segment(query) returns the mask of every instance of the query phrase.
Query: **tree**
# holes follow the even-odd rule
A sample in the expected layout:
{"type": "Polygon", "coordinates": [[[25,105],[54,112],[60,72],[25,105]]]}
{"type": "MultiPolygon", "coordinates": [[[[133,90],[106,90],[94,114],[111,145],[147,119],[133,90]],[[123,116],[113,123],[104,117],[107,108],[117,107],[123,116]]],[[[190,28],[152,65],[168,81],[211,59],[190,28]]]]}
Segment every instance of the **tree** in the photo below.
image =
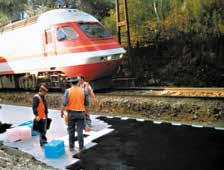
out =
{"type": "MultiPolygon", "coordinates": [[[[153,5],[155,1],[153,0],[137,0],[139,1],[134,0],[131,0],[127,1],[129,17],[130,29],[131,39],[132,43],[130,44],[135,45],[139,42],[145,41],[145,38],[147,38],[145,31],[148,24],[148,21],[156,21],[157,23],[157,16],[154,10],[154,6],[153,5]]],[[[115,14],[114,9],[110,11],[110,16],[105,18],[103,21],[103,22],[107,28],[111,30],[111,32],[115,33],[116,31],[115,14]],[[111,26],[112,21],[114,26],[111,26]]],[[[124,18],[123,13],[124,15],[123,7],[123,3],[120,4],[121,14],[121,18],[124,18]]],[[[158,6],[160,1],[158,1],[157,4],[158,6]]]]}
{"type": "Polygon", "coordinates": [[[26,5],[26,11],[29,15],[30,16],[36,15],[44,12],[50,9],[61,8],[77,8],[82,10],[91,14],[100,20],[106,16],[108,16],[108,11],[114,7],[113,2],[113,0],[28,0],[28,2],[26,5]]]}
{"type": "Polygon", "coordinates": [[[19,0],[21,1],[15,0],[0,0],[0,25],[3,25],[10,21],[16,20],[20,19],[20,15],[21,13],[25,8],[25,2],[26,4],[27,0],[19,0]]]}
{"type": "Polygon", "coordinates": [[[81,0],[80,3],[79,8],[84,11],[89,13],[96,17],[97,19],[101,20],[105,17],[110,15],[109,12],[112,9],[114,9],[114,0],[81,0]]]}
{"type": "MultiPolygon", "coordinates": [[[[146,45],[153,42],[163,41],[172,40],[170,39],[176,40],[193,38],[194,39],[208,39],[212,37],[221,37],[224,33],[224,1],[222,0],[157,0],[128,0],[128,6],[130,29],[132,44],[134,46],[138,44],[146,45]]],[[[106,26],[111,32],[116,33],[115,13],[113,8],[110,12],[110,16],[104,18],[103,22],[106,26]]]]}

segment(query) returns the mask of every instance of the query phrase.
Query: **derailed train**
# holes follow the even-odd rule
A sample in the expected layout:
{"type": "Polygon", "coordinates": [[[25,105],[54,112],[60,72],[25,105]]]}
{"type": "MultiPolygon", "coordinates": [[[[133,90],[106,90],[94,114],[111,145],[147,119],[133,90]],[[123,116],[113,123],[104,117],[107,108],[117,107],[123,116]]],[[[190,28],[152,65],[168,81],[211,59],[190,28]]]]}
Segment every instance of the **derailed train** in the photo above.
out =
{"type": "Polygon", "coordinates": [[[119,65],[124,55],[125,51],[117,41],[113,37],[110,33],[107,32],[99,21],[91,15],[76,9],[56,9],[44,13],[38,16],[33,17],[20,21],[6,25],[0,29],[0,88],[12,88],[35,89],[43,82],[47,83],[52,88],[60,88],[64,86],[66,81],[69,77],[75,76],[80,74],[84,75],[87,80],[95,81],[100,80],[111,75],[119,65]]]}

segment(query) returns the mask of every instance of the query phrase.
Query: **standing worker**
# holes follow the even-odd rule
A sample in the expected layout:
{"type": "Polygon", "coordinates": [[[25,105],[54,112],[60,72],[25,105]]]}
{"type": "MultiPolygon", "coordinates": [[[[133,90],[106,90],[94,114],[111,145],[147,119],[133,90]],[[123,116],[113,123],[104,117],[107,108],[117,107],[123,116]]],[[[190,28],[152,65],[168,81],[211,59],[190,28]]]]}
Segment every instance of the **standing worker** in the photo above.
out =
{"type": "Polygon", "coordinates": [[[85,79],[83,75],[79,75],[79,80],[80,78],[79,85],[81,87],[82,87],[86,94],[85,107],[86,112],[85,113],[85,131],[90,131],[91,129],[91,122],[90,115],[89,111],[91,104],[96,105],[97,103],[96,97],[91,86],[90,85],[86,80],[85,82],[85,79]]]}
{"type": "MultiPolygon", "coordinates": [[[[91,101],[93,105],[96,105],[97,104],[97,100],[92,88],[90,84],[86,81],[85,80],[84,76],[83,75],[79,75],[80,81],[79,80],[79,85],[86,91],[87,95],[88,96],[86,105],[89,107],[91,105],[91,101]]],[[[88,113],[88,109],[87,107],[87,111],[88,113]]]]}
{"type": "Polygon", "coordinates": [[[45,99],[45,95],[46,95],[48,91],[48,87],[45,84],[41,85],[39,89],[39,93],[35,95],[34,94],[33,101],[32,105],[33,113],[35,116],[35,120],[38,122],[42,122],[37,126],[42,126],[38,128],[42,129],[38,132],[40,132],[40,146],[42,146],[47,143],[46,133],[47,131],[47,125],[48,111],[47,104],[45,99]]]}
{"type": "Polygon", "coordinates": [[[68,115],[68,125],[69,143],[69,147],[70,151],[73,151],[74,149],[75,137],[75,128],[77,127],[79,149],[79,151],[82,151],[84,147],[83,131],[84,127],[84,122],[85,104],[84,106],[85,96],[84,91],[79,85],[79,78],[77,77],[72,77],[69,81],[71,82],[72,86],[68,89],[65,91],[63,99],[63,106],[61,110],[61,117],[65,116],[64,115],[64,111],[67,111],[68,115]]]}

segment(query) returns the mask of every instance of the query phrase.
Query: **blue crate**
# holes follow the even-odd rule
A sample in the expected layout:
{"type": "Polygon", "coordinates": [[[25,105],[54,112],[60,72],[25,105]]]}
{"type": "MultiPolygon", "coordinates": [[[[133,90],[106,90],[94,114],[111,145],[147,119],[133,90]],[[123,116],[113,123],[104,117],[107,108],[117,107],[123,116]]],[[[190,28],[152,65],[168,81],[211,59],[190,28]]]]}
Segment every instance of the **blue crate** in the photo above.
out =
{"type": "MultiPolygon", "coordinates": [[[[29,121],[27,121],[20,124],[17,126],[28,126],[32,129],[33,125],[33,121],[31,120],[29,121]]],[[[36,136],[39,135],[39,132],[32,130],[32,135],[32,136],[36,136]]]]}
{"type": "Polygon", "coordinates": [[[63,155],[64,155],[65,151],[64,146],[64,141],[62,140],[52,140],[52,141],[44,145],[44,153],[46,158],[57,158],[63,155]]]}

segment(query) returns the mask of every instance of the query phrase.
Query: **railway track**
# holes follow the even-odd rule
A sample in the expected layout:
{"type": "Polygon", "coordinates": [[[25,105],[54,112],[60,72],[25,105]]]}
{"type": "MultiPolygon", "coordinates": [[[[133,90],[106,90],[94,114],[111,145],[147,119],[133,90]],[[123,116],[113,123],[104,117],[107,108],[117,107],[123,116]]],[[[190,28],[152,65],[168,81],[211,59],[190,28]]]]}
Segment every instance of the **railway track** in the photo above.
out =
{"type": "Polygon", "coordinates": [[[113,91],[104,93],[99,93],[99,95],[103,95],[120,96],[140,96],[144,97],[148,96],[153,97],[153,96],[170,97],[183,97],[202,98],[224,98],[224,88],[203,88],[179,87],[181,88],[173,87],[132,87],[128,88],[117,88],[113,91]]]}
{"type": "MultiPolygon", "coordinates": [[[[181,87],[180,88],[174,87],[130,87],[128,88],[116,88],[108,90],[106,90],[96,91],[96,94],[100,96],[126,96],[145,97],[175,97],[204,98],[224,98],[224,88],[201,88],[181,87]]],[[[8,89],[6,90],[0,90],[0,99],[2,95],[4,97],[4,93],[27,93],[27,91],[14,90],[10,90],[8,89]]],[[[49,95],[60,94],[62,94],[61,90],[57,91],[53,90],[55,91],[50,92],[49,95]]],[[[29,93],[36,93],[31,91],[30,91],[29,93]]]]}

